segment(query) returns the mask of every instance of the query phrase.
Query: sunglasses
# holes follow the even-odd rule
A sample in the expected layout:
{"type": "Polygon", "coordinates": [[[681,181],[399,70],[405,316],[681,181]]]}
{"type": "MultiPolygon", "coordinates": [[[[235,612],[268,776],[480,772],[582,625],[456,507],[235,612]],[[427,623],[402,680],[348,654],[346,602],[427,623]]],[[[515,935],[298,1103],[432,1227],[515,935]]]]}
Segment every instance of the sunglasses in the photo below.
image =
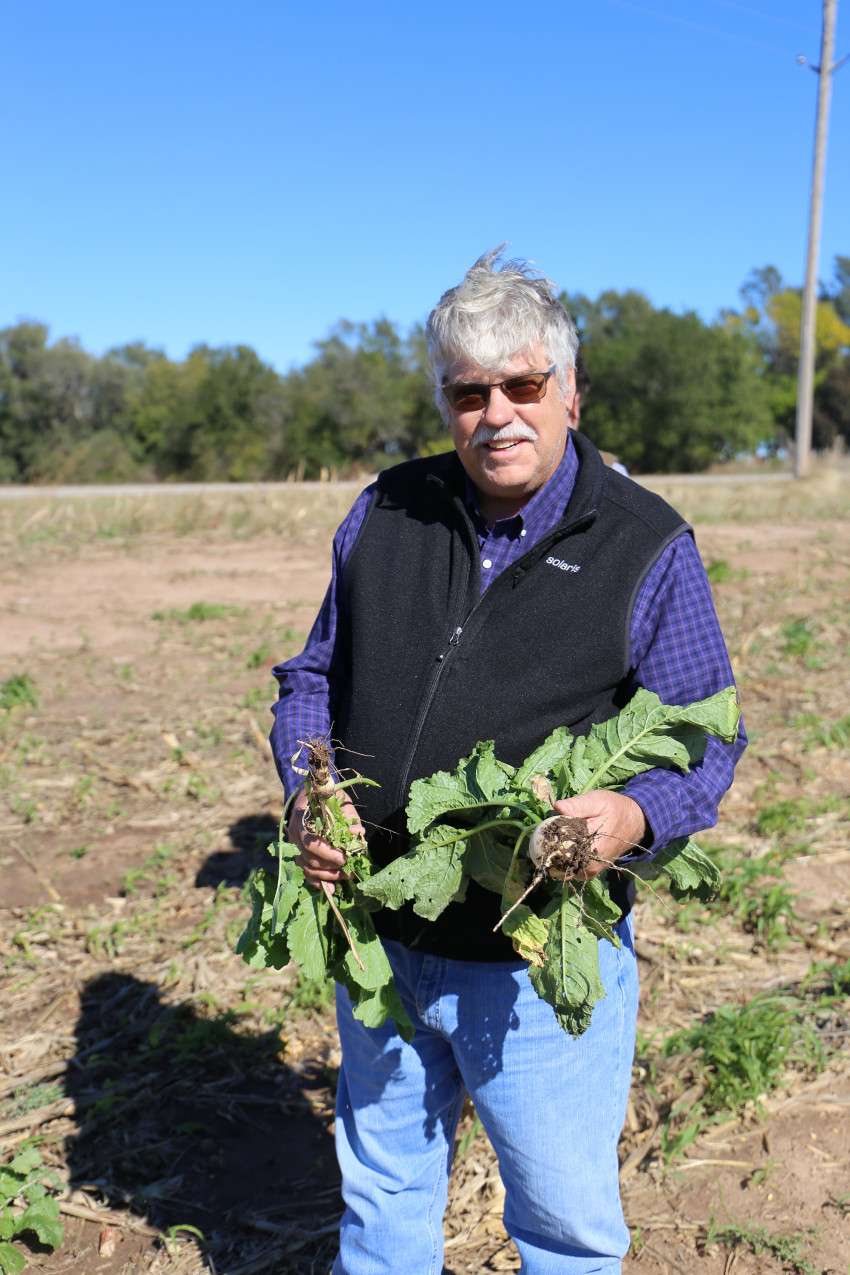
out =
{"type": "Polygon", "coordinates": [[[495,384],[468,382],[443,383],[442,392],[452,409],[463,412],[484,410],[488,406],[492,390],[499,387],[511,403],[519,405],[533,404],[542,400],[545,395],[547,382],[555,370],[554,365],[546,372],[535,372],[514,376],[495,384]]]}

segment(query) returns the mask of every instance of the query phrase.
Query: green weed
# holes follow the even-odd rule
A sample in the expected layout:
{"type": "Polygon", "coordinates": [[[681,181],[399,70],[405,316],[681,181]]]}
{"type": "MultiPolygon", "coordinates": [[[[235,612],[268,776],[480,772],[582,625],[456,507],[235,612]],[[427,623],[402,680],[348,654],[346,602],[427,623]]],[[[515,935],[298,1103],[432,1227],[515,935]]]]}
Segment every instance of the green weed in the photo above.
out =
{"type": "Polygon", "coordinates": [[[810,725],[804,740],[804,748],[809,749],[819,746],[832,750],[837,750],[850,748],[850,715],[832,722],[824,723],[816,718],[810,725]]]}
{"type": "Polygon", "coordinates": [[[268,708],[275,695],[272,690],[266,691],[258,687],[252,687],[250,691],[242,698],[240,706],[254,712],[263,709],[268,708]]]}
{"type": "Polygon", "coordinates": [[[781,1167],[781,1162],[772,1159],[768,1159],[764,1166],[754,1171],[750,1180],[751,1185],[759,1187],[766,1185],[777,1168],[781,1167]]]}
{"type": "Polygon", "coordinates": [[[274,651],[268,643],[264,643],[250,654],[246,662],[246,668],[250,670],[257,669],[263,666],[274,655],[274,651]]]}
{"type": "Polygon", "coordinates": [[[213,805],[219,796],[218,792],[207,776],[200,773],[193,773],[189,778],[186,785],[186,795],[204,803],[208,805],[213,805]]]}
{"type": "Polygon", "coordinates": [[[706,568],[706,573],[711,584],[725,583],[732,579],[733,573],[732,569],[727,560],[720,559],[710,561],[706,568]]]}
{"type": "Polygon", "coordinates": [[[184,624],[217,620],[246,615],[248,609],[225,604],[212,604],[202,601],[198,601],[183,611],[173,608],[154,612],[152,616],[153,620],[184,624]]]}
{"type": "Polygon", "coordinates": [[[40,707],[40,700],[34,680],[29,674],[24,673],[11,676],[0,685],[0,710],[10,712],[15,708],[26,706],[36,708],[40,707]]]}
{"type": "Polygon", "coordinates": [[[126,872],[122,881],[122,892],[126,895],[134,894],[141,882],[157,875],[157,870],[172,860],[175,852],[174,847],[166,845],[156,847],[154,852],[140,867],[131,869],[126,872]]]}
{"type": "Polygon", "coordinates": [[[40,1154],[36,1147],[30,1146],[20,1152],[6,1165],[0,1167],[0,1271],[5,1275],[15,1275],[25,1269],[28,1261],[25,1256],[13,1241],[32,1232],[42,1244],[52,1248],[58,1247],[64,1234],[55,1192],[62,1187],[57,1176],[45,1168],[40,1154]]]}
{"type": "Polygon", "coordinates": [[[723,878],[718,897],[725,902],[745,930],[758,936],[768,951],[773,951],[787,944],[793,924],[799,920],[794,908],[795,899],[784,878],[782,866],[798,849],[773,849],[758,857],[748,856],[741,846],[718,847],[710,853],[722,870],[723,878]]]}
{"type": "Polygon", "coordinates": [[[791,1275],[821,1275],[820,1271],[807,1259],[803,1257],[803,1250],[806,1244],[819,1233],[812,1227],[794,1233],[772,1231],[763,1226],[740,1224],[729,1218],[725,1226],[716,1227],[713,1210],[712,1218],[705,1244],[706,1249],[715,1244],[721,1243],[733,1248],[739,1245],[747,1245],[756,1256],[767,1252],[778,1261],[788,1264],[791,1275]]]}
{"type": "Polygon", "coordinates": [[[289,1011],[294,1014],[321,1011],[333,1003],[335,988],[334,979],[328,979],[324,981],[305,979],[300,972],[289,993],[289,1011]]]}
{"type": "Polygon", "coordinates": [[[815,635],[810,626],[810,621],[806,619],[798,619],[790,621],[783,625],[781,631],[785,641],[783,649],[783,653],[787,656],[795,658],[804,657],[812,653],[816,641],[815,635]]]}
{"type": "Polygon", "coordinates": [[[483,1126],[476,1113],[474,1114],[472,1124],[468,1130],[462,1136],[458,1141],[455,1150],[454,1161],[460,1163],[466,1158],[473,1143],[478,1134],[483,1131],[483,1126]]]}
{"type": "Polygon", "coordinates": [[[769,803],[758,812],[755,822],[755,829],[758,834],[764,836],[778,835],[783,838],[792,833],[800,833],[816,816],[842,808],[842,799],[832,796],[826,797],[817,802],[806,796],[769,803]]]}
{"type": "MultiPolygon", "coordinates": [[[[726,1004],[693,1027],[672,1033],[660,1049],[660,1059],[689,1058],[695,1078],[704,1086],[702,1097],[693,1105],[671,1108],[661,1147],[668,1162],[683,1152],[712,1122],[740,1114],[751,1103],[760,1111],[763,1098],[784,1084],[787,1071],[793,1067],[817,1075],[832,1054],[842,1047],[847,1033],[846,1016],[847,998],[850,993],[850,959],[842,966],[820,963],[813,966],[798,988],[776,993],[762,993],[742,1006],[726,1004]]],[[[658,1073],[658,1064],[648,1049],[641,1062],[653,1083],[658,1073]]]]}

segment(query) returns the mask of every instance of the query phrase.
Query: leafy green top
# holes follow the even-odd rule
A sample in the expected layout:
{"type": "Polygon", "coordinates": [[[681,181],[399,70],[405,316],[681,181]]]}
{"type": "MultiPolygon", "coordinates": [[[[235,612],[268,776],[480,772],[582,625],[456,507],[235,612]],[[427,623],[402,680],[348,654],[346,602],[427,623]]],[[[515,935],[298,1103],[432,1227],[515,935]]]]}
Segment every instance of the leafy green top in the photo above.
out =
{"type": "MultiPolygon", "coordinates": [[[[586,1030],[593,1006],[603,995],[595,936],[619,943],[613,927],[620,915],[600,877],[583,885],[547,883],[540,892],[544,901],[537,913],[524,904],[516,905],[532,878],[532,866],[518,852],[536,825],[552,811],[548,800],[538,796],[532,781],[542,775],[548,779],[554,801],[598,789],[620,789],[630,777],[655,767],[687,770],[704,755],[708,733],[728,743],[736,739],[740,710],[734,686],[698,703],[683,707],[664,705],[654,693],[641,689],[617,717],[593,727],[586,737],[574,739],[565,727],[556,729],[517,770],[495,758],[493,741],[481,742],[453,773],[439,772],[412,785],[407,813],[413,848],[360,886],[363,895],[395,910],[410,900],[416,913],[433,921],[450,902],[463,900],[469,879],[502,895],[503,912],[515,907],[503,924],[517,951],[530,962],[529,974],[539,994],[552,1004],[562,1026],[576,1036],[586,1030]]],[[[710,898],[719,887],[719,873],[710,859],[687,837],[670,844],[651,861],[626,868],[644,882],[667,876],[673,898],[710,898]]]]}

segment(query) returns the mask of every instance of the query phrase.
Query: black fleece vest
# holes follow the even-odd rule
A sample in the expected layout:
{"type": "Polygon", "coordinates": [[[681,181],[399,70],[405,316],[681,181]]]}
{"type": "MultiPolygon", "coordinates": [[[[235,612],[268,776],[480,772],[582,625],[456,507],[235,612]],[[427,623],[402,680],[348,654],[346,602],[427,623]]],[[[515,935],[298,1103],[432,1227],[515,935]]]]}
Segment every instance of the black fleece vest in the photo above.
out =
{"type": "MultiPolygon", "coordinates": [[[[496,757],[518,767],[555,727],[565,725],[576,736],[616,714],[629,698],[630,630],[634,599],[646,575],[670,541],[688,530],[679,515],[658,497],[606,467],[591,443],[581,435],[571,434],[581,462],[577,482],[561,521],[481,594],[478,539],[464,504],[465,474],[454,453],[401,464],[380,474],[375,495],[345,568],[345,592],[351,620],[352,670],[345,700],[337,707],[334,734],[346,747],[337,749],[337,765],[360,771],[381,785],[357,791],[373,857],[383,865],[408,850],[404,810],[412,780],[453,768],[481,740],[494,739],[496,757]]],[[[465,902],[450,905],[436,922],[425,922],[408,907],[376,914],[378,932],[421,950],[463,960],[515,960],[510,940],[492,930],[500,915],[499,897],[471,883],[465,902]]],[[[626,911],[631,901],[626,878],[609,872],[612,894],[626,911]]]]}

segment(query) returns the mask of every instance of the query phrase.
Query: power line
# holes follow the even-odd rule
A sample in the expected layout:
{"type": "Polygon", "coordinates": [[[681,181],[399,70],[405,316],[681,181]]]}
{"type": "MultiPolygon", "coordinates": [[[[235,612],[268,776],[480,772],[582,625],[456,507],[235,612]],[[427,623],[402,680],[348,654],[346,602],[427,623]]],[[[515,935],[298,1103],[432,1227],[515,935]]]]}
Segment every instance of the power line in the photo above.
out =
{"type": "Polygon", "coordinates": [[[629,0],[604,0],[605,3],[611,4],[650,16],[704,33],[714,35],[727,40],[763,49],[789,57],[795,56],[789,49],[776,46],[735,34],[723,29],[714,28],[634,3],[629,0]]]}
{"type": "Polygon", "coordinates": [[[732,0],[709,0],[709,2],[769,21],[811,34],[817,34],[816,29],[772,15],[764,13],[736,3],[732,0]]]}

